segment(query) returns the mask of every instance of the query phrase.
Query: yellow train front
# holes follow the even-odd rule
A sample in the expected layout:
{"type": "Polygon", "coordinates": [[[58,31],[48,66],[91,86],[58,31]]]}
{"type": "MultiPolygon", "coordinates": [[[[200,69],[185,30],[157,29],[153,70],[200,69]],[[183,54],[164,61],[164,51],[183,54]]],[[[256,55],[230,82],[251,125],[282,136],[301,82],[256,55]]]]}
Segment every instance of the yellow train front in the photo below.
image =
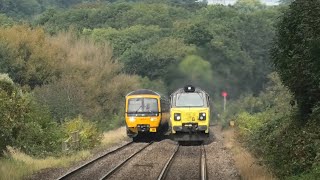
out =
{"type": "Polygon", "coordinates": [[[126,95],[126,101],[125,118],[127,131],[127,135],[133,138],[137,138],[137,136],[141,134],[142,136],[147,135],[151,133],[153,134],[158,132],[163,133],[167,131],[168,127],[170,104],[168,100],[164,97],[158,93],[154,91],[146,89],[142,89],[131,92],[126,95]]]}
{"type": "Polygon", "coordinates": [[[170,123],[171,135],[172,138],[177,141],[203,141],[209,137],[209,132],[210,110],[209,95],[204,91],[199,88],[189,85],[191,86],[186,86],[177,90],[173,93],[171,95],[170,123]]]}

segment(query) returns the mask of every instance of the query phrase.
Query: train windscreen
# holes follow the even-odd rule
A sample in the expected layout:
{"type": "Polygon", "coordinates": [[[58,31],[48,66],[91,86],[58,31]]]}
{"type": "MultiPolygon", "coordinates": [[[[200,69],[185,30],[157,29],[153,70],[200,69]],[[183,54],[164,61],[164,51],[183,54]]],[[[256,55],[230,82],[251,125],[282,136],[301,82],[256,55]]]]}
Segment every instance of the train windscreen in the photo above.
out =
{"type": "Polygon", "coordinates": [[[158,107],[158,100],[154,98],[130,98],[128,102],[128,113],[140,114],[143,113],[157,113],[159,112],[158,107]]]}
{"type": "Polygon", "coordinates": [[[178,107],[203,107],[204,105],[204,101],[203,94],[199,93],[178,93],[176,96],[175,106],[178,107]]]}

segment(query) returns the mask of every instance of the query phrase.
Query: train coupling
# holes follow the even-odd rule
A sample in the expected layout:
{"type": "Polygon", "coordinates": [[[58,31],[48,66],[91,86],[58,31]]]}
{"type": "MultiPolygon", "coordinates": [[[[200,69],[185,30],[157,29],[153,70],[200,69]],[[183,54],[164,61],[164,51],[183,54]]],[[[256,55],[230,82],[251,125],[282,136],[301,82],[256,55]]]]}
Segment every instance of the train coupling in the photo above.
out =
{"type": "Polygon", "coordinates": [[[137,125],[137,128],[139,132],[149,132],[150,128],[150,125],[146,124],[141,124],[137,125]]]}

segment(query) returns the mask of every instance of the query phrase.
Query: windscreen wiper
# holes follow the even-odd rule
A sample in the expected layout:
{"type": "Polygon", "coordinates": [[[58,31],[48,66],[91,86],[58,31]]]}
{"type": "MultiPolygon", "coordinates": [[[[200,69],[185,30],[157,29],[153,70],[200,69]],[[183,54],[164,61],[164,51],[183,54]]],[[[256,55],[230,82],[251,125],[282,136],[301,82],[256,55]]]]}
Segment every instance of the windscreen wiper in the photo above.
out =
{"type": "Polygon", "coordinates": [[[135,113],[139,113],[138,112],[143,106],[142,104],[136,111],[135,113]]]}

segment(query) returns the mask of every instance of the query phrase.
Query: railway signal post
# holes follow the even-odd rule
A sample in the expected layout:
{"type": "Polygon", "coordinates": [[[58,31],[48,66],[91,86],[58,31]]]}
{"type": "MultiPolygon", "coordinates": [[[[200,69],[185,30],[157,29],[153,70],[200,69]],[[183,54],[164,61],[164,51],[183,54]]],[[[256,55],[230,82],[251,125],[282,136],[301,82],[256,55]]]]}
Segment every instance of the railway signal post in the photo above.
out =
{"type": "Polygon", "coordinates": [[[228,95],[228,93],[224,91],[222,93],[223,98],[224,96],[223,105],[223,110],[225,113],[226,107],[226,98],[228,95]]]}

